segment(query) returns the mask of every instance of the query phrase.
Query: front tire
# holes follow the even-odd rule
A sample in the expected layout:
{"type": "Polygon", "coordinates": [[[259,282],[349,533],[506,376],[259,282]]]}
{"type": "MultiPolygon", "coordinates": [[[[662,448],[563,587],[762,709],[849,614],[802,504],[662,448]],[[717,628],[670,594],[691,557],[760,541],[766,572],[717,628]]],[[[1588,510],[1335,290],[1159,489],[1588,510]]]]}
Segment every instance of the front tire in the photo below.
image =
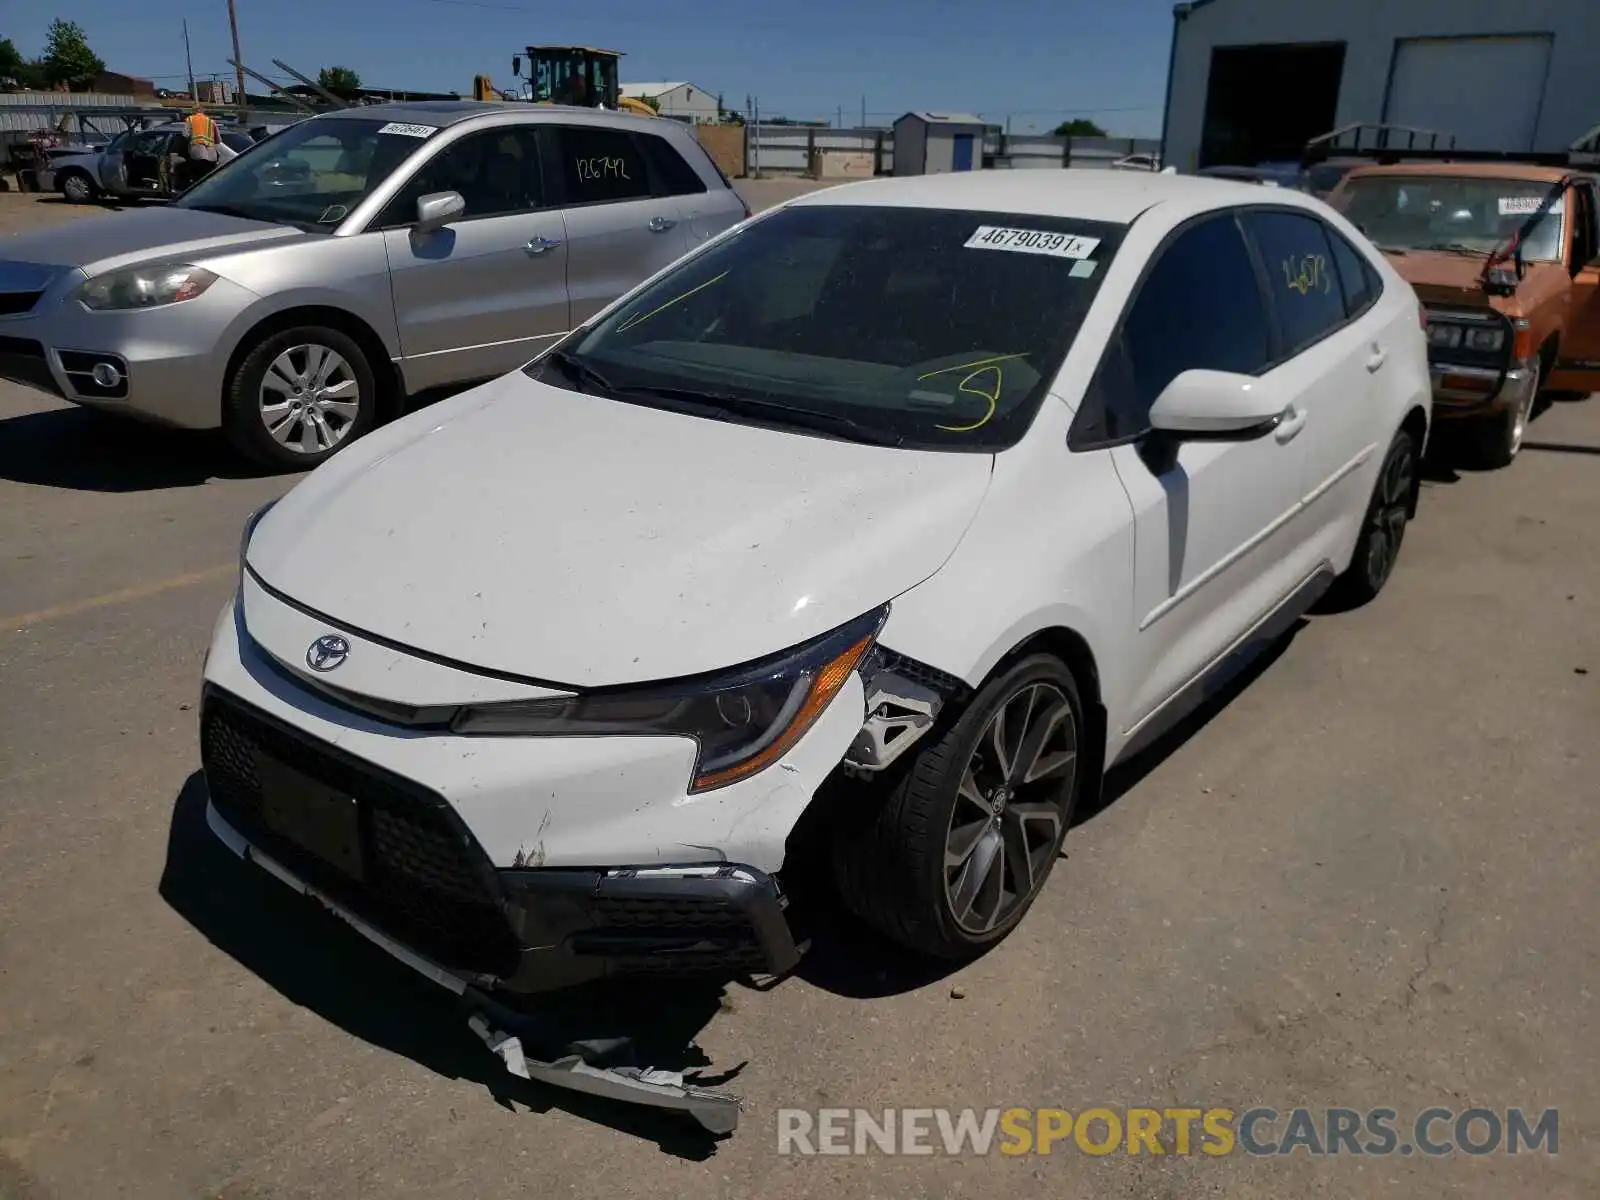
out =
{"type": "Polygon", "coordinates": [[[61,193],[68,202],[78,204],[90,203],[98,199],[98,189],[87,175],[80,171],[74,170],[63,175],[60,181],[61,193]]]}
{"type": "Polygon", "coordinates": [[[939,740],[919,750],[885,796],[867,798],[863,808],[842,816],[835,838],[834,871],[844,902],[857,916],[895,942],[932,957],[955,960],[971,958],[1004,938],[1021,920],[1041,890],[1058,855],[1080,792],[1079,739],[1085,727],[1079,691],[1070,670],[1052,655],[1027,656],[983,687],[939,740]]]}
{"type": "Polygon", "coordinates": [[[1520,451],[1544,378],[1544,361],[1542,355],[1528,368],[1534,373],[1526,400],[1516,408],[1473,423],[1468,432],[1475,464],[1487,469],[1500,469],[1510,465],[1520,451]]]}
{"type": "Polygon", "coordinates": [[[315,466],[370,429],[375,419],[377,398],[374,372],[361,346],[344,332],[324,326],[302,326],[275,332],[260,339],[239,362],[225,387],[223,421],[225,433],[240,451],[261,464],[280,471],[305,470],[315,466]]]}
{"type": "Polygon", "coordinates": [[[1402,429],[1394,439],[1386,455],[1366,511],[1350,565],[1335,582],[1331,594],[1337,605],[1344,608],[1354,608],[1373,600],[1386,584],[1397,562],[1416,492],[1419,461],[1418,445],[1408,431],[1402,429]]]}

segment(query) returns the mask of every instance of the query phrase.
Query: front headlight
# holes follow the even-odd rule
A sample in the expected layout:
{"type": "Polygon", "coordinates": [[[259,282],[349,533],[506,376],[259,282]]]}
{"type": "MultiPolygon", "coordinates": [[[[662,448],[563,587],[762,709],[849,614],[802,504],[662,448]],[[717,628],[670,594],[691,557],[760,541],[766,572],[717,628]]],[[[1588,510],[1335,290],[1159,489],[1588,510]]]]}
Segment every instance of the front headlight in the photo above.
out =
{"type": "Polygon", "coordinates": [[[452,728],[460,734],[516,736],[654,735],[691,737],[699,744],[690,792],[701,792],[735,783],[777,762],[803,736],[842,688],[875,639],[888,613],[887,605],[781,655],[730,672],[653,686],[599,691],[567,698],[465,707],[456,716],[452,728]]]}
{"type": "Polygon", "coordinates": [[[1434,323],[1429,325],[1428,332],[1428,338],[1431,345],[1441,348],[1453,349],[1461,345],[1464,330],[1458,325],[1442,323],[1434,323]]]}
{"type": "Polygon", "coordinates": [[[1505,331],[1499,328],[1472,328],[1465,331],[1464,345],[1471,350],[1490,352],[1498,351],[1503,347],[1505,340],[1505,331]]]}
{"type": "Polygon", "coordinates": [[[98,311],[135,309],[167,305],[193,299],[204,293],[217,278],[211,271],[187,264],[132,268],[108,273],[88,280],[77,289],[77,297],[87,308],[98,311]]]}

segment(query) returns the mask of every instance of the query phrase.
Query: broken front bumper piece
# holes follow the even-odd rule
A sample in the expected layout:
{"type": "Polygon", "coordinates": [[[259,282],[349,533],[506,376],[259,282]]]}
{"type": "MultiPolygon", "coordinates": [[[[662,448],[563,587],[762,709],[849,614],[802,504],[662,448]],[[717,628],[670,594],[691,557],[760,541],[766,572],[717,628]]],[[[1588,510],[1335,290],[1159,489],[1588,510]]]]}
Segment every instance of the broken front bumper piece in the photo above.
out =
{"type": "MultiPolygon", "coordinates": [[[[687,1082],[681,1073],[626,1066],[598,1067],[586,1062],[581,1054],[569,1054],[547,1061],[527,1056],[520,1037],[507,1029],[530,1026],[533,1016],[515,1013],[494,1001],[486,992],[500,982],[491,977],[467,975],[444,967],[394,939],[251,844],[208,802],[207,821],[214,834],[234,854],[261,867],[288,886],[314,900],[387,953],[444,988],[462,997],[473,1011],[467,1023],[512,1075],[597,1096],[689,1113],[704,1129],[716,1134],[731,1133],[736,1127],[741,1104],[736,1096],[687,1082]]],[[[780,911],[774,910],[781,935],[769,924],[768,929],[775,942],[773,960],[790,970],[799,956],[780,911]]],[[[624,882],[621,899],[627,902],[629,887],[624,882]]],[[[724,886],[738,882],[723,878],[724,886]]]]}

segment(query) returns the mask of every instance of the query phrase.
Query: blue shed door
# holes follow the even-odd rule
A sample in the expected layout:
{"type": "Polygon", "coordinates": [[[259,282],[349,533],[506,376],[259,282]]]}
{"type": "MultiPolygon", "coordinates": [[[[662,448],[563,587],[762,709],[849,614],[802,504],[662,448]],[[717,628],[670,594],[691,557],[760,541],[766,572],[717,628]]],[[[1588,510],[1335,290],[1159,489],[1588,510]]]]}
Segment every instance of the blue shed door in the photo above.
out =
{"type": "Polygon", "coordinates": [[[973,147],[974,139],[973,135],[955,135],[953,149],[953,171],[971,171],[973,167],[973,147]]]}

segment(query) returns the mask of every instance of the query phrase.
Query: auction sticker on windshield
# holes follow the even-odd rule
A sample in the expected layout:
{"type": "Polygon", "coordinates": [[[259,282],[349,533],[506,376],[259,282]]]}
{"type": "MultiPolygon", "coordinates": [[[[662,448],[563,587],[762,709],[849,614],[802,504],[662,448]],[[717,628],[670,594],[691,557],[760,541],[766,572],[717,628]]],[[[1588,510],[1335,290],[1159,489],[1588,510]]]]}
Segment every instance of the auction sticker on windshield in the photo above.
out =
{"type": "Polygon", "coordinates": [[[379,135],[395,135],[419,138],[427,138],[436,131],[437,127],[422,124],[400,123],[387,123],[378,130],[379,135]]]}
{"type": "Polygon", "coordinates": [[[1003,227],[980,226],[964,244],[964,248],[974,248],[1039,254],[1075,260],[1087,259],[1100,244],[1100,239],[1074,236],[1057,232],[1003,227]]]}
{"type": "MultiPolygon", "coordinates": [[[[1543,197],[1533,196],[1522,196],[1520,197],[1501,197],[1498,201],[1498,211],[1500,216],[1532,215],[1538,211],[1543,197]]],[[[1558,197],[1547,211],[1553,215],[1562,215],[1563,203],[1558,197]]]]}

